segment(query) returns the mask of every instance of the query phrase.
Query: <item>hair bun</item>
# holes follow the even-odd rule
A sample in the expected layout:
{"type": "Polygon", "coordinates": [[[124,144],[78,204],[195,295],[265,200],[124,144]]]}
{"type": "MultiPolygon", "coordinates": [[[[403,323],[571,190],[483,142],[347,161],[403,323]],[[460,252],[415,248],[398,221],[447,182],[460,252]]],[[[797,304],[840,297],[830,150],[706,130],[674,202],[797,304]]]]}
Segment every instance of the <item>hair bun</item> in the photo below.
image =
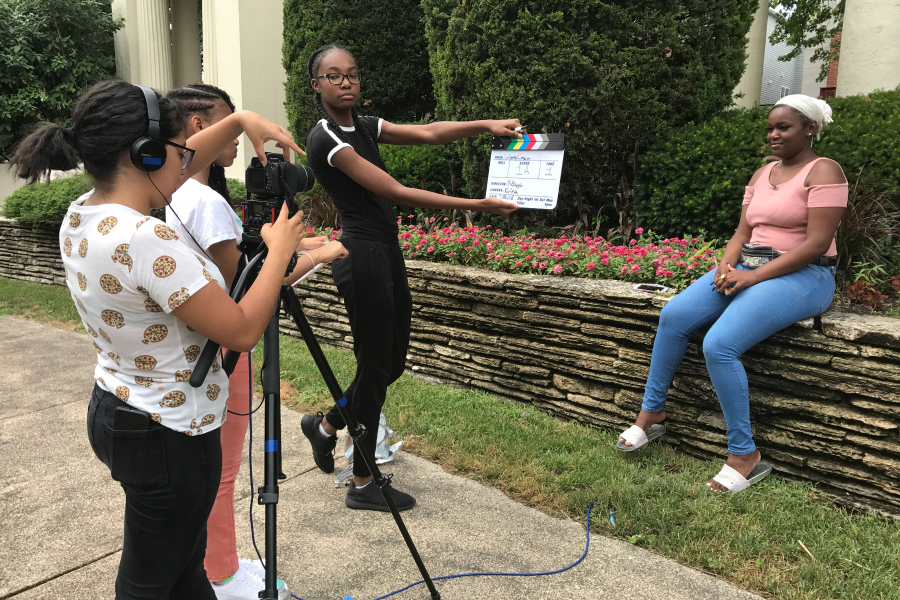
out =
{"type": "Polygon", "coordinates": [[[74,146],[76,142],[76,135],[74,131],[71,127],[67,127],[62,129],[63,136],[65,140],[69,145],[74,146]]]}

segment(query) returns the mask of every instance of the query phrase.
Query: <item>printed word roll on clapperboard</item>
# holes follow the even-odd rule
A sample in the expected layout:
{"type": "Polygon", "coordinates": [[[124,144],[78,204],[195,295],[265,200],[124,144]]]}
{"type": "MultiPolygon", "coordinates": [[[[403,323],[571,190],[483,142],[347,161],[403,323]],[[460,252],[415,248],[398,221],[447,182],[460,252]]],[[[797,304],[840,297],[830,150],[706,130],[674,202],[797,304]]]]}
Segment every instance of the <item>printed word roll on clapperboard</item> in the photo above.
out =
{"type": "Polygon", "coordinates": [[[565,134],[524,134],[522,139],[494,136],[491,147],[490,167],[486,195],[517,204],[520,208],[529,208],[550,210],[556,207],[565,147],[565,134]]]}

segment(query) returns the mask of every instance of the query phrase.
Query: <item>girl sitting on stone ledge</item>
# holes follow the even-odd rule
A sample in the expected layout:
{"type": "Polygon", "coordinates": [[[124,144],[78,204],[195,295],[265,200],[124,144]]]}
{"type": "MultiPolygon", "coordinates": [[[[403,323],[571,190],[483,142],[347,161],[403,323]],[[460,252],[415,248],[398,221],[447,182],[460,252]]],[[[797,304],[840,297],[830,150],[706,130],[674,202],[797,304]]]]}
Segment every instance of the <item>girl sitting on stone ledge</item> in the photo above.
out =
{"type": "Polygon", "coordinates": [[[773,469],[754,445],[750,420],[748,379],[739,356],[774,333],[804,319],[822,314],[831,304],[835,289],[836,244],[835,235],[848,201],[848,183],[840,166],[832,160],[818,157],[812,148],[813,139],[831,120],[832,109],[822,100],[803,95],[791,95],[780,99],[768,117],[767,141],[777,159],[756,171],[746,188],[740,222],[717,269],[706,274],[667,304],[661,313],[642,408],[634,425],[622,434],[616,446],[622,451],[633,451],[665,433],[665,401],[675,373],[686,352],[689,334],[708,326],[702,350],[727,425],[728,457],[721,471],[706,486],[712,491],[740,491],[764,478],[773,469]]]}

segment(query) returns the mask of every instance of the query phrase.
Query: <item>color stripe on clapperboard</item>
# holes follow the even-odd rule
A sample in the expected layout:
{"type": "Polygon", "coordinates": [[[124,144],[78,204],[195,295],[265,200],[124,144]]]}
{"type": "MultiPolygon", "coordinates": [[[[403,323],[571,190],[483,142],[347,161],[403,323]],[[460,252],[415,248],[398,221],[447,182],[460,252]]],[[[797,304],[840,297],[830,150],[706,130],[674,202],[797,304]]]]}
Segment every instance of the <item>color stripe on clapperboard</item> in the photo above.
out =
{"type": "Polygon", "coordinates": [[[524,134],[522,139],[494,136],[491,146],[492,150],[565,150],[565,134],[524,134]]]}

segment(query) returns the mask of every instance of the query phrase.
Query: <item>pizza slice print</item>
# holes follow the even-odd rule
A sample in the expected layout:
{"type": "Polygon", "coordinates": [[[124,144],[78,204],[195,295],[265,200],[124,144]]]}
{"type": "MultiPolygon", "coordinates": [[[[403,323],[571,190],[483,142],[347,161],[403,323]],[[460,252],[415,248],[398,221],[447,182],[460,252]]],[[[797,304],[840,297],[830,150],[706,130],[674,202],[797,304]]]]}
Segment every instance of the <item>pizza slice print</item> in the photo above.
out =
{"type": "Polygon", "coordinates": [[[136,385],[142,385],[146,387],[151,387],[153,383],[152,378],[141,376],[135,376],[134,378],[136,385]]]}
{"type": "Polygon", "coordinates": [[[147,344],[154,342],[159,342],[163,340],[167,337],[168,331],[167,327],[165,325],[157,324],[146,328],[143,335],[142,343],[147,344]]]}
{"type": "Polygon", "coordinates": [[[186,358],[189,363],[196,361],[200,354],[201,350],[198,345],[193,345],[184,350],[186,358]]]}
{"type": "Polygon", "coordinates": [[[172,257],[163,255],[157,258],[153,264],[153,273],[158,277],[163,278],[168,277],[174,273],[176,268],[176,262],[172,257]]]}
{"type": "Polygon", "coordinates": [[[118,329],[124,327],[124,318],[122,314],[114,310],[107,309],[101,312],[101,318],[108,326],[117,328],[118,329]]]}
{"type": "Polygon", "coordinates": [[[70,239],[66,238],[63,243],[63,251],[66,256],[69,257],[71,256],[72,247],[72,243],[70,239]]]}
{"type": "Polygon", "coordinates": [[[166,225],[162,224],[157,224],[154,228],[154,232],[158,238],[165,240],[175,240],[179,239],[175,231],[171,228],[166,225]]]}
{"type": "Polygon", "coordinates": [[[186,397],[184,393],[180,391],[173,391],[166,394],[160,402],[159,405],[162,407],[167,407],[174,408],[183,405],[186,401],[186,397]]]}
{"type": "Polygon", "coordinates": [[[171,294],[168,300],[168,306],[173,310],[177,308],[191,297],[187,289],[183,287],[180,290],[171,294]]]}
{"type": "Polygon", "coordinates": [[[220,386],[213,384],[208,384],[206,394],[210,401],[215,401],[217,398],[221,390],[220,386]]]}
{"type": "Polygon", "coordinates": [[[80,224],[81,219],[81,215],[77,212],[73,212],[70,216],[69,221],[69,226],[73,228],[77,228],[80,224]]]}
{"type": "Polygon", "coordinates": [[[135,358],[135,364],[138,369],[146,370],[150,370],[155,369],[156,365],[158,364],[156,359],[152,356],[146,355],[142,355],[135,358]]]}
{"type": "Polygon", "coordinates": [[[100,282],[101,288],[108,293],[113,294],[117,294],[122,291],[122,286],[118,279],[112,275],[108,274],[101,275],[100,282]]]}
{"type": "Polygon", "coordinates": [[[112,216],[102,219],[99,223],[97,229],[102,235],[107,235],[116,226],[117,222],[117,218],[112,216]]]}
{"type": "Polygon", "coordinates": [[[82,258],[86,257],[88,246],[88,241],[86,238],[81,240],[78,249],[78,253],[82,258]]]}
{"type": "Polygon", "coordinates": [[[133,266],[132,258],[128,254],[129,244],[119,244],[110,258],[115,262],[127,267],[130,273],[133,266]]]}
{"type": "Polygon", "coordinates": [[[118,386],[115,391],[117,397],[124,402],[127,402],[130,395],[130,390],[125,386],[118,386]]]}

